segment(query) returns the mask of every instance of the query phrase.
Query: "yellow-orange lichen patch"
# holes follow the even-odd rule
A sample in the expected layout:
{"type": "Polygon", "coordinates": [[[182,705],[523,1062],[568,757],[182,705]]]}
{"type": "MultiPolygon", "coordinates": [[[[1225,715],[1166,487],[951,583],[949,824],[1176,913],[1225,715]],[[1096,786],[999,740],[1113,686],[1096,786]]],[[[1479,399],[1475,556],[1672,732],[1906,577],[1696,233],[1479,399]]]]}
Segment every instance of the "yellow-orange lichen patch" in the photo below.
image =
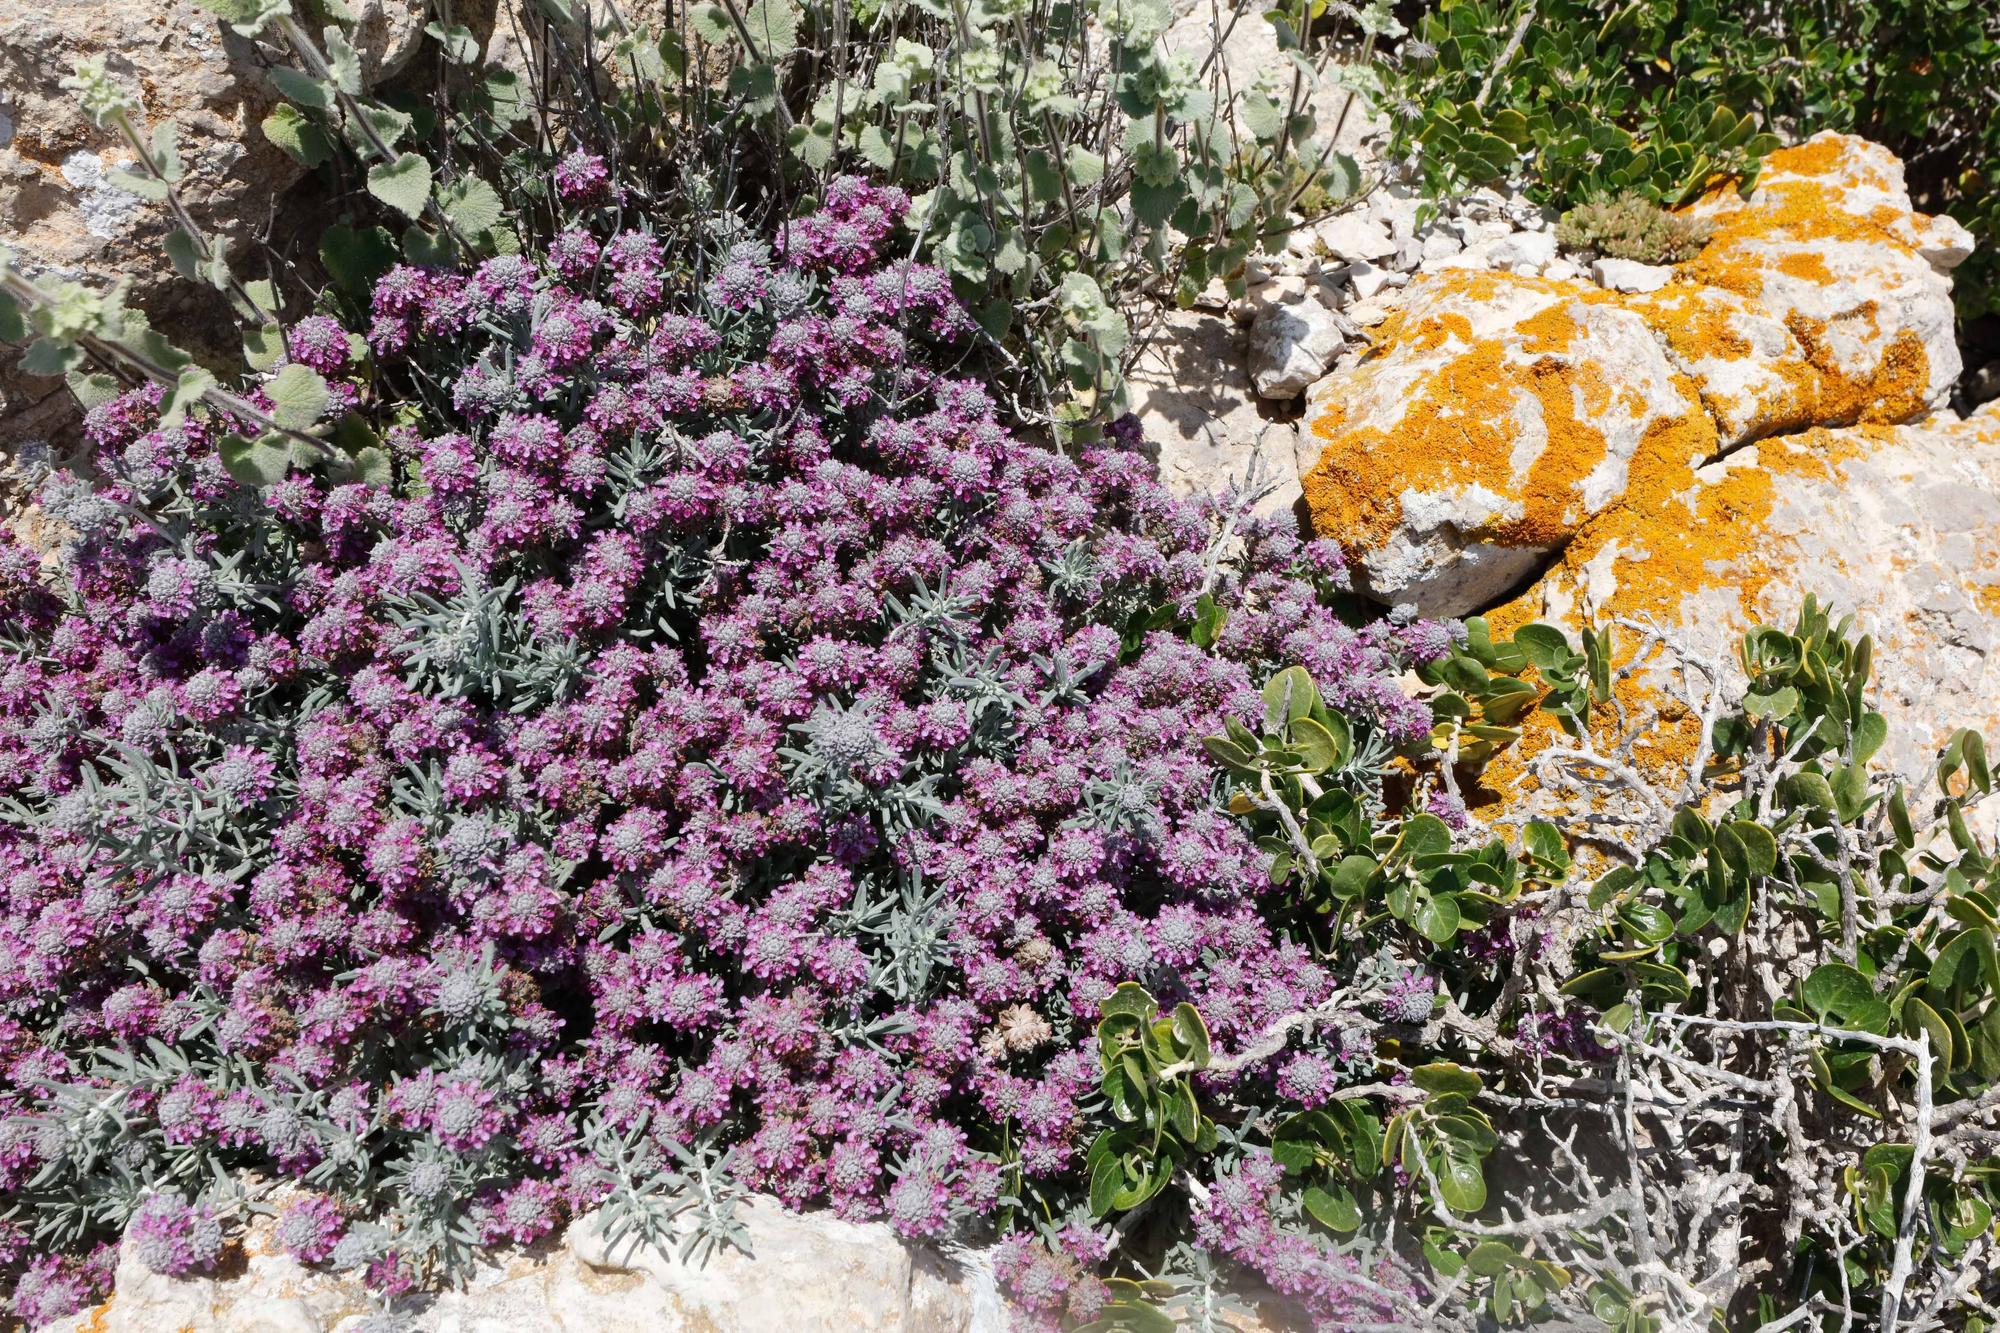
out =
{"type": "MultiPolygon", "coordinates": [[[[1403,495],[1481,487],[1506,502],[1503,509],[1467,526],[1464,535],[1509,546],[1549,546],[1566,540],[1593,507],[1584,502],[1585,480],[1605,465],[1611,450],[1605,424],[1629,425],[1644,450],[1663,425],[1678,424],[1649,399],[1647,383],[1613,382],[1585,342],[1590,306],[1618,307],[1615,296],[1592,287],[1491,273],[1449,273],[1427,281],[1421,310],[1404,315],[1378,343],[1377,359],[1392,349],[1402,358],[1441,357],[1391,421],[1353,418],[1347,400],[1333,399],[1309,424],[1323,451],[1303,483],[1318,526],[1362,550],[1382,541],[1403,520],[1403,495]],[[1506,288],[1551,299],[1500,333],[1479,337],[1462,309],[1466,303],[1493,300],[1506,288]]],[[[1688,385],[1680,384],[1680,413],[1705,424],[1688,385]]],[[[1368,399],[1370,364],[1364,362],[1351,398],[1368,399]]]]}
{"type": "MultiPolygon", "coordinates": [[[[1700,470],[1672,466],[1666,456],[1633,486],[1618,506],[1588,523],[1541,586],[1488,615],[1499,635],[1559,610],[1564,621],[1609,624],[1619,618],[1671,628],[1682,623],[1684,600],[1697,589],[1724,588],[1736,599],[1745,628],[1767,614],[1766,588],[1786,574],[1768,540],[1768,524],[1779,488],[1795,478],[1829,478],[1842,462],[1892,433],[1883,427],[1834,432],[1818,428],[1780,444],[1765,444],[1752,455],[1700,470]]],[[[1684,774],[1699,744],[1700,720],[1644,670],[1622,676],[1615,691],[1628,719],[1653,719],[1633,757],[1640,770],[1655,777],[1684,774]]],[[[1521,742],[1491,764],[1480,785],[1495,793],[1509,790],[1539,752],[1562,738],[1552,721],[1525,726],[1521,742]]],[[[1625,628],[1616,632],[1615,663],[1625,667],[1640,646],[1638,637],[1625,628]]]]}
{"type": "Polygon", "coordinates": [[[1953,347],[1938,340],[1949,287],[1918,250],[1936,224],[1910,209],[1893,157],[1859,140],[1825,136],[1774,155],[1754,197],[1712,196],[1694,207],[1716,224],[1713,240],[1665,287],[1651,294],[1621,294],[1586,285],[1497,272],[1453,271],[1417,278],[1358,369],[1316,390],[1306,429],[1322,451],[1303,484],[1316,527],[1368,562],[1371,589],[1387,597],[1413,587],[1446,587],[1446,599],[1492,595],[1497,583],[1462,571],[1524,569],[1522,550],[1543,551],[1584,539],[1607,511],[1667,502],[1690,487],[1693,468],[1753,440],[1813,426],[1897,421],[1923,414],[1956,372],[1953,347]],[[1458,562],[1448,579],[1433,576],[1441,562],[1458,562]]]}
{"type": "Polygon", "coordinates": [[[1833,285],[1837,280],[1820,255],[1815,253],[1799,251],[1785,254],[1778,258],[1774,266],[1779,271],[1793,277],[1825,286],[1833,285]]]}

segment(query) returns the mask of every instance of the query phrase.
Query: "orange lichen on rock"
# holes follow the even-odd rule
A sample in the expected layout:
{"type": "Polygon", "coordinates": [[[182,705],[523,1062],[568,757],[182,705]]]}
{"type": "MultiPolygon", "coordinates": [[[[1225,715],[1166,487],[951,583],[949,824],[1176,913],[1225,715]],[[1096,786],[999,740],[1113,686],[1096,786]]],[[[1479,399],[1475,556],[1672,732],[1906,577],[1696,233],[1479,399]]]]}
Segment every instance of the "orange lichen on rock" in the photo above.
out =
{"type": "MultiPolygon", "coordinates": [[[[1960,721],[1990,724],[2000,696],[1983,678],[2000,673],[2000,407],[1962,423],[1817,429],[1756,447],[1676,477],[1670,468],[1634,485],[1618,506],[1588,523],[1537,587],[1487,616],[1497,635],[1534,620],[1549,620],[1569,630],[1621,621],[1661,627],[1726,662],[1741,635],[1758,624],[1788,625],[1804,589],[1814,591],[1860,617],[1882,645],[1877,659],[1946,678],[1988,715],[1960,721]],[[1932,660],[1941,632],[1975,669],[1932,660]]],[[[1616,694],[1629,720],[1649,719],[1632,759],[1643,773],[1676,781],[1685,775],[1700,740],[1700,722],[1678,695],[1679,681],[1666,671],[1641,669],[1621,678],[1616,694]]],[[[1481,776],[1490,798],[1506,799],[1540,752],[1563,739],[1551,722],[1526,728],[1521,742],[1481,776]]],[[[1628,666],[1643,636],[1619,626],[1614,662],[1628,666]]],[[[1890,685],[1919,700],[1936,688],[1891,680],[1890,685]]],[[[1918,752],[1937,738],[1924,734],[1905,741],[1918,752]]]]}
{"type": "Polygon", "coordinates": [[[1324,397],[1308,426],[1322,451],[1302,482],[1318,528],[1341,539],[1363,567],[1402,534],[1411,547],[1437,542],[1443,557],[1469,544],[1537,552],[1566,542],[1587,518],[1617,497],[1648,447],[1707,450],[1714,436],[1688,444],[1688,430],[1707,426],[1690,381],[1676,370],[1641,321],[1610,293],[1573,283],[1492,273],[1448,272],[1422,281],[1370,356],[1344,378],[1341,394],[1324,397]]]}
{"type": "Polygon", "coordinates": [[[1307,424],[1322,453],[1302,483],[1316,529],[1344,543],[1369,592],[1434,613],[1460,614],[1485,603],[1541,554],[1571,541],[1643,474],[1710,461],[1749,441],[1810,426],[1905,420],[1939,404],[1958,370],[1947,278],[1949,237],[1910,208],[1895,159],[1866,142],[1831,134],[1771,156],[1763,182],[1748,201],[1726,192],[1702,199],[1692,209],[1715,224],[1714,239],[1662,290],[1633,296],[1537,277],[1457,270],[1419,277],[1360,365],[1315,387],[1307,424]]]}

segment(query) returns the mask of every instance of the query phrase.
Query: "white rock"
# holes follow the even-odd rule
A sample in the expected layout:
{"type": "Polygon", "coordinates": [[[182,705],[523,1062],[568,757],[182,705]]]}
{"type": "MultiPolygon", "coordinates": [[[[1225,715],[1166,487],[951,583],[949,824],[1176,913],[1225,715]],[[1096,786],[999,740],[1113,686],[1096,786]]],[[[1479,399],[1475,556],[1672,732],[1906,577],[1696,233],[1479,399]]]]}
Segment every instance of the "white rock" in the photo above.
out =
{"type": "Polygon", "coordinates": [[[1975,248],[1975,241],[1969,230],[1949,215],[1938,214],[1930,218],[1927,227],[1923,229],[1917,252],[1940,274],[1950,273],[1971,255],[1975,248]]]}
{"type": "Polygon", "coordinates": [[[1261,397],[1279,400],[1295,398],[1324,374],[1345,343],[1345,323],[1337,314],[1313,298],[1269,305],[1256,319],[1250,329],[1249,362],[1252,379],[1261,397]]]}
{"type": "Polygon", "coordinates": [[[1321,381],[1311,392],[1305,434],[1325,450],[1301,482],[1318,528],[1344,540],[1362,589],[1385,604],[1413,603],[1426,615],[1463,615],[1510,591],[1577,528],[1623,493],[1630,464],[1643,446],[1701,409],[1680,387],[1659,342],[1638,315],[1592,298],[1594,289],[1469,272],[1418,279],[1408,291],[1400,322],[1356,369],[1321,381]]]}
{"type": "MultiPolygon", "coordinates": [[[[739,1207],[737,1219],[748,1231],[750,1253],[723,1246],[699,1264],[625,1238],[613,1246],[598,1229],[598,1213],[575,1221],[560,1244],[482,1264],[466,1290],[446,1292],[399,1312],[409,1333],[1006,1333],[1006,1315],[986,1256],[971,1253],[955,1260],[903,1242],[884,1223],[853,1224],[826,1214],[794,1215],[772,1199],[756,1198],[739,1207]]],[[[356,1272],[343,1274],[307,1269],[272,1250],[269,1218],[254,1221],[244,1244],[249,1260],[228,1278],[169,1279],[146,1270],[129,1243],[120,1250],[113,1297],[105,1307],[54,1325],[51,1333],[347,1333],[374,1307],[356,1272]]]]}
{"type": "Polygon", "coordinates": [[[1952,730],[1967,725],[1991,735],[2000,723],[2000,619],[1991,610],[2000,583],[2000,404],[1959,421],[1946,414],[1889,430],[1872,427],[1810,432],[1758,443],[1698,472],[1682,494],[1605,515],[1524,600],[1528,611],[1576,628],[1583,619],[1639,614],[1655,619],[1699,654],[1731,655],[1743,634],[1759,623],[1788,628],[1807,593],[1857,620],[1856,632],[1874,636],[1875,662],[1871,698],[1891,724],[1881,760],[1908,780],[1922,778],[1952,730]],[[1729,539],[1718,543],[1708,535],[1715,515],[1727,515],[1729,539]]]}
{"type": "Polygon", "coordinates": [[[1464,244],[1460,237],[1451,231],[1441,228],[1431,229],[1422,239],[1421,258],[1426,261],[1442,260],[1458,253],[1464,249],[1464,244]]]}
{"type": "Polygon", "coordinates": [[[1462,271],[1471,272],[1483,272],[1495,267],[1490,258],[1490,243],[1482,242],[1439,257],[1424,259],[1417,270],[1420,274],[1431,275],[1462,271]]]}
{"type": "MultiPolygon", "coordinates": [[[[1858,138],[1826,132],[1800,148],[1773,153],[1747,202],[1728,190],[1703,199],[1693,212],[1716,223],[1716,235],[1694,264],[1711,282],[1752,293],[1763,313],[1794,331],[1811,366],[1852,383],[1868,383],[1893,361],[1909,393],[1888,416],[1895,419],[1943,406],[1962,366],[1949,278],[1942,272],[1965,245],[1959,228],[1913,210],[1901,163],[1884,148],[1858,138]]],[[[1844,410],[1813,417],[1826,425],[1851,422],[1863,406],[1849,393],[1844,410]]]]}
{"type": "Polygon", "coordinates": [[[1389,605],[1411,601],[1427,614],[1460,615],[1478,608],[1617,507],[1636,468],[1655,478],[1762,438],[1811,427],[1904,421],[1942,404],[1960,368],[1948,284],[1922,250],[1950,259],[1951,232],[1910,209],[1898,162],[1861,140],[1821,136],[1806,150],[1774,153],[1751,200],[1702,201],[1717,235],[1663,285],[1601,265],[1600,278],[1655,290],[1613,291],[1545,276],[1557,258],[1549,232],[1519,232],[1425,265],[1396,323],[1372,342],[1367,356],[1314,386],[1301,439],[1323,449],[1301,480],[1315,526],[1344,542],[1361,587],[1389,605]]]}
{"type": "Polygon", "coordinates": [[[1552,234],[1541,232],[1516,232],[1495,241],[1487,248],[1487,257],[1493,266],[1520,272],[1524,269],[1538,273],[1556,258],[1556,242],[1552,234]]]}
{"type": "Polygon", "coordinates": [[[1301,496],[1293,454],[1297,425],[1265,417],[1247,368],[1247,336],[1229,321],[1191,311],[1167,310],[1126,376],[1132,409],[1144,430],[1145,448],[1155,452],[1159,479],[1177,495],[1206,495],[1255,480],[1273,486],[1253,511],[1261,515],[1291,510],[1301,496]]]}
{"type": "Polygon", "coordinates": [[[1375,296],[1389,283],[1391,276],[1390,272],[1371,263],[1364,261],[1346,266],[1343,275],[1358,299],[1365,301],[1375,296]]]}
{"type": "Polygon", "coordinates": [[[1359,301],[1347,307],[1344,312],[1359,328],[1370,328],[1378,326],[1385,322],[1391,312],[1391,301],[1386,295],[1363,301],[1359,301]]]}
{"type": "Polygon", "coordinates": [[[1397,252],[1397,244],[1383,225],[1364,216],[1347,212],[1320,223],[1313,233],[1313,238],[1326,253],[1343,263],[1384,259],[1397,252]]]}
{"type": "Polygon", "coordinates": [[[1458,204],[1464,216],[1482,220],[1498,218],[1506,212],[1511,198],[1489,187],[1479,187],[1466,194],[1458,204]]]}
{"type": "Polygon", "coordinates": [[[1581,277],[1581,270],[1569,260],[1560,256],[1544,269],[1541,275],[1552,280],[1565,281],[1573,281],[1581,277]]]}
{"type": "Polygon", "coordinates": [[[1674,275],[1671,266],[1654,265],[1616,258],[1605,257],[1594,260],[1591,265],[1592,276],[1599,286],[1610,290],[1628,293],[1643,293],[1655,291],[1666,285],[1674,275]]]}
{"type": "Polygon", "coordinates": [[[1369,197],[1368,214],[1370,220],[1382,226],[1394,237],[1408,237],[1415,230],[1415,220],[1422,202],[1408,191],[1407,187],[1392,183],[1374,191],[1369,197]]]}

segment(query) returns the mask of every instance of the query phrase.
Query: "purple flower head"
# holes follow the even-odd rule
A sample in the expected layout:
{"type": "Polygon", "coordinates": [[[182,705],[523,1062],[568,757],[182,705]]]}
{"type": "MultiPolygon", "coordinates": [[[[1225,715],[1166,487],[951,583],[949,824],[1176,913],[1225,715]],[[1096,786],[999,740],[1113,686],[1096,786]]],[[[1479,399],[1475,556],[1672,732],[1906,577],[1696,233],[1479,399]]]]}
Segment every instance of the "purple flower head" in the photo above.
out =
{"type": "Polygon", "coordinates": [[[303,1264],[318,1264],[329,1257],[346,1230],[346,1222],[334,1200],[324,1195],[297,1195],[279,1207],[273,1234],[275,1241],[284,1252],[303,1264]]]}
{"type": "Polygon", "coordinates": [[[178,1195],[161,1193],[149,1195],[136,1211],[128,1229],[127,1241],[140,1261],[152,1271],[170,1277],[185,1277],[212,1269],[221,1255],[224,1238],[223,1229],[212,1208],[205,1204],[190,1205],[178,1195]]]}
{"type": "Polygon", "coordinates": [[[287,334],[287,350],[292,360],[324,375],[337,375],[348,367],[352,354],[347,330],[336,320],[328,316],[316,315],[305,318],[293,325],[287,334]]]}

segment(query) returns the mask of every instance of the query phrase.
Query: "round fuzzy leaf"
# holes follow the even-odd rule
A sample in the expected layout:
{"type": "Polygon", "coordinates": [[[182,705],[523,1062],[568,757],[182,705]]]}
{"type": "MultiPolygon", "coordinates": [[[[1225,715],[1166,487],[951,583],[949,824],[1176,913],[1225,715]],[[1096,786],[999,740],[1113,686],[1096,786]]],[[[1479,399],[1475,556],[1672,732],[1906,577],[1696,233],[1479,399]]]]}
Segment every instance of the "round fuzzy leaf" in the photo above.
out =
{"type": "Polygon", "coordinates": [[[1557,873],[1565,873],[1570,863],[1570,857],[1561,834],[1552,823],[1539,819],[1529,821],[1522,831],[1523,846],[1537,863],[1557,873]]]}
{"type": "Polygon", "coordinates": [[[1378,869],[1378,864],[1371,856],[1356,854],[1342,858],[1327,877],[1328,889],[1335,897],[1345,901],[1360,898],[1365,894],[1369,883],[1378,869]]]}
{"type": "Polygon", "coordinates": [[[431,166],[427,159],[416,153],[404,153],[392,163],[377,163],[370,168],[367,179],[367,191],[411,220],[421,216],[430,197],[432,182],[431,166]]]}
{"type": "Polygon", "coordinates": [[[1808,1009],[1823,1018],[1873,1002],[1875,998],[1872,986],[1857,970],[1844,964],[1828,963],[1814,969],[1804,985],[1802,997],[1808,1009]]]}
{"type": "Polygon", "coordinates": [[[244,341],[246,360],[253,369],[266,370],[275,365],[283,354],[284,348],[283,332],[278,324],[267,323],[245,332],[244,341]]]}
{"type": "Polygon", "coordinates": [[[468,237],[480,235],[498,225],[504,216],[504,207],[496,190],[487,182],[476,177],[468,177],[455,182],[443,195],[441,200],[446,216],[459,231],[468,237]]]}
{"type": "Polygon", "coordinates": [[[744,23],[757,47],[757,53],[763,60],[776,61],[792,53],[798,46],[798,37],[802,16],[800,9],[792,0],[760,0],[745,12],[744,23]]]}
{"type": "Polygon", "coordinates": [[[1093,1215],[1101,1217],[1107,1215],[1112,1209],[1114,1200],[1123,1185],[1123,1171],[1116,1153],[1108,1152],[1097,1159],[1091,1173],[1089,1189],[1089,1205],[1093,1215]]]}
{"type": "Polygon", "coordinates": [[[282,95],[290,101],[317,110],[327,110],[334,104],[334,94],[332,86],[295,69],[284,66],[275,66],[270,71],[270,77],[282,95]]]}
{"type": "Polygon", "coordinates": [[[1337,1232],[1353,1231],[1359,1227],[1362,1219],[1359,1207],[1351,1192],[1343,1185],[1333,1182],[1329,1187],[1312,1186],[1303,1191],[1301,1201],[1305,1209],[1315,1220],[1337,1232]]]}
{"type": "Polygon", "coordinates": [[[1404,827],[1401,850],[1413,857],[1437,855],[1450,851],[1451,846],[1451,830],[1441,819],[1429,814],[1420,814],[1408,820],[1404,827]]]}
{"type": "Polygon", "coordinates": [[[1514,643],[1525,652],[1529,661],[1544,672],[1564,667],[1572,655],[1569,643],[1562,631],[1551,625],[1536,623],[1522,627],[1514,636],[1514,643]]]}
{"type": "Polygon", "coordinates": [[[1206,1068],[1210,1058],[1210,1037],[1202,1018],[1192,1004],[1182,1003],[1175,1008],[1172,1020],[1173,1033],[1181,1048],[1182,1058],[1200,1068],[1206,1068]]]}
{"type": "Polygon", "coordinates": [[[265,433],[251,440],[236,434],[225,436],[218,444],[219,456],[229,474],[241,484],[260,488],[277,484],[289,474],[291,462],[291,449],[285,437],[273,433],[265,433]]]}
{"type": "Polygon", "coordinates": [[[1346,761],[1347,753],[1343,741],[1324,725],[1310,717],[1301,717],[1291,724],[1291,744],[1300,754],[1307,772],[1318,773],[1339,767],[1346,761]]]}
{"type": "Polygon", "coordinates": [[[1735,867],[1754,877],[1765,877],[1774,873],[1777,863],[1777,847],[1774,835],[1762,825],[1749,820],[1738,820],[1723,827],[1732,834],[1742,850],[1743,864],[1735,867]]]}
{"type": "Polygon", "coordinates": [[[1447,896],[1436,896],[1428,899],[1418,907],[1411,917],[1411,925],[1424,938],[1438,944],[1448,943],[1457,935],[1461,922],[1460,912],[1454,899],[1447,896]]]}
{"type": "Polygon", "coordinates": [[[1486,1202],[1487,1192],[1480,1163],[1475,1159],[1447,1147],[1433,1164],[1440,1195],[1447,1207],[1458,1213],[1473,1214],[1481,1210],[1486,1202]]]}
{"type": "Polygon", "coordinates": [[[272,416],[282,426],[292,430],[305,430],[319,421],[330,400],[330,394],[324,379],[309,367],[296,363],[283,366],[264,389],[272,404],[272,416]]]}
{"type": "Polygon", "coordinates": [[[1128,1014],[1148,1021],[1156,1011],[1157,1005],[1150,993],[1135,982],[1124,982],[1117,987],[1113,994],[1099,1003],[1100,1014],[1107,1018],[1117,1015],[1128,1014]]]}
{"type": "Polygon", "coordinates": [[[1262,695],[1266,711],[1266,730],[1274,735],[1281,734],[1286,725],[1304,719],[1318,700],[1318,693],[1310,675],[1303,667],[1294,666],[1277,673],[1265,686],[1262,695]]]}
{"type": "Polygon", "coordinates": [[[1466,1256],[1466,1265],[1474,1273],[1481,1276],[1492,1277],[1504,1272],[1521,1257],[1512,1247],[1501,1242],[1488,1240],[1480,1243],[1466,1256]]]}

